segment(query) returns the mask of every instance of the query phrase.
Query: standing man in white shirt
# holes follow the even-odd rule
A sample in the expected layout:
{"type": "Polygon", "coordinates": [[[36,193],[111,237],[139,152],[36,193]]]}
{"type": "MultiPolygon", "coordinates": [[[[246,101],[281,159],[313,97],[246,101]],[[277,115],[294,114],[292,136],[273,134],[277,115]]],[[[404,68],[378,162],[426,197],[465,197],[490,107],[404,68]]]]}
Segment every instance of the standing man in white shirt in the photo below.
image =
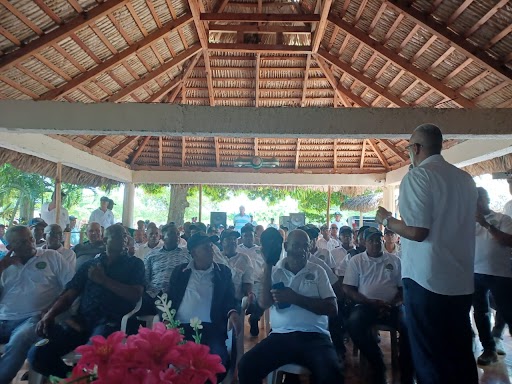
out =
{"type": "Polygon", "coordinates": [[[0,359],[0,383],[10,383],[14,378],[23,364],[32,345],[37,341],[36,327],[42,312],[48,309],[61,293],[74,274],[74,270],[55,250],[48,250],[36,249],[34,239],[29,229],[24,226],[14,226],[9,228],[6,234],[9,252],[0,262],[0,285],[1,289],[0,300],[0,340],[5,344],[5,352],[0,359]]]}
{"type": "Polygon", "coordinates": [[[41,217],[48,225],[52,224],[56,224],[60,225],[63,230],[70,224],[68,211],[62,206],[62,199],[64,199],[66,195],[64,192],[61,192],[61,205],[59,219],[57,216],[56,195],[54,190],[52,195],[52,199],[50,203],[42,204],[41,211],[41,217]]]}
{"type": "Polygon", "coordinates": [[[270,222],[267,227],[268,228],[273,228],[277,230],[278,229],[279,229],[277,224],[275,224],[275,220],[276,219],[272,218],[271,217],[270,222]]]}
{"type": "Polygon", "coordinates": [[[403,179],[400,188],[399,206],[402,220],[394,218],[390,212],[380,206],[375,219],[402,237],[402,271],[406,320],[418,382],[439,384],[450,383],[478,384],[476,365],[472,350],[472,332],[469,316],[474,288],[475,232],[474,216],[476,211],[477,193],[476,186],[470,175],[445,161],[441,154],[443,139],[441,130],[433,124],[425,124],[416,128],[407,146],[413,167],[403,179]],[[455,347],[446,347],[447,340],[455,347]]]}
{"type": "Polygon", "coordinates": [[[334,214],[335,218],[333,219],[331,223],[334,224],[336,224],[337,228],[341,228],[343,226],[347,226],[347,221],[343,219],[342,218],[341,212],[337,211],[334,214]]]}
{"type": "Polygon", "coordinates": [[[488,365],[498,361],[497,350],[497,344],[501,343],[501,339],[494,339],[491,334],[489,292],[491,292],[496,304],[496,306],[506,323],[512,326],[512,307],[509,296],[512,291],[512,274],[510,257],[511,248],[502,242],[500,238],[505,234],[512,235],[512,218],[506,215],[492,211],[489,207],[490,201],[487,191],[483,188],[477,188],[478,192],[475,264],[475,291],[473,297],[474,317],[480,340],[484,349],[483,353],[479,356],[477,361],[479,365],[488,365]]]}
{"type": "Polygon", "coordinates": [[[100,200],[100,207],[92,212],[89,219],[89,222],[97,222],[105,229],[114,224],[115,224],[115,220],[112,211],[108,209],[110,199],[104,195],[100,200]]]}

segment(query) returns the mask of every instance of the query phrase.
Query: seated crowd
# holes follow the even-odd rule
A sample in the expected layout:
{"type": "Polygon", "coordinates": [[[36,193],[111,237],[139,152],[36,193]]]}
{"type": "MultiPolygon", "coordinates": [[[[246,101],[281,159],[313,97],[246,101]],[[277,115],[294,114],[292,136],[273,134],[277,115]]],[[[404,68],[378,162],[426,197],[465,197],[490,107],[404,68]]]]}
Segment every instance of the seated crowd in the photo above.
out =
{"type": "MultiPolygon", "coordinates": [[[[239,335],[247,313],[251,336],[258,336],[260,320],[265,310],[269,309],[272,332],[241,358],[238,368],[239,383],[260,383],[271,372],[284,365],[294,363],[308,368],[314,383],[344,383],[345,341],[349,337],[371,367],[371,383],[386,384],[386,369],[377,331],[380,325],[399,331],[399,360],[401,384],[414,384],[414,371],[404,318],[400,250],[397,235],[388,229],[383,233],[376,228],[363,226],[358,230],[335,223],[320,228],[309,224],[286,233],[271,226],[264,231],[262,227],[247,223],[240,229],[207,227],[202,223],[188,223],[179,229],[173,222],[159,228],[153,223],[139,222],[132,239],[122,224],[112,224],[105,229],[96,221],[87,225],[87,241],[69,249],[63,248],[63,229],[57,224],[48,225],[41,218],[35,218],[26,226],[13,226],[7,229],[4,241],[9,252],[0,261],[0,342],[7,343],[0,359],[0,383],[10,383],[28,357],[31,368],[45,376],[65,377],[72,370],[61,358],[96,335],[106,336],[120,329],[121,319],[142,299],[140,314],[158,314],[155,302],[160,295],[167,294],[187,340],[194,340],[191,319],[198,318],[203,324],[201,343],[208,345],[212,353],[219,355],[226,369],[233,365],[226,344],[228,323],[239,335]],[[248,306],[242,314],[241,304],[245,297],[248,306]]],[[[484,364],[495,361],[497,345],[485,316],[490,310],[483,297],[490,290],[501,305],[505,322],[510,320],[506,295],[510,280],[502,277],[485,256],[477,257],[478,289],[474,298],[475,316],[485,350],[478,362],[484,364]]],[[[489,210],[488,194],[480,188],[478,226],[494,226],[498,243],[485,231],[477,241],[477,248],[510,253],[512,222],[489,210]]]]}

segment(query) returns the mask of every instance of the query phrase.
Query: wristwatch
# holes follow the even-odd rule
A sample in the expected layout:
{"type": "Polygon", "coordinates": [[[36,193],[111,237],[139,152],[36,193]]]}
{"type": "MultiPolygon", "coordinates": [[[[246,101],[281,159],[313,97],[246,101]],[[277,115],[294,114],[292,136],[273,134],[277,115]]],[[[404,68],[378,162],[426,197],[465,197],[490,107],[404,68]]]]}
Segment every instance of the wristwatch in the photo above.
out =
{"type": "Polygon", "coordinates": [[[388,226],[388,219],[392,217],[393,216],[389,216],[385,218],[384,218],[382,222],[382,225],[387,228],[388,226]]]}

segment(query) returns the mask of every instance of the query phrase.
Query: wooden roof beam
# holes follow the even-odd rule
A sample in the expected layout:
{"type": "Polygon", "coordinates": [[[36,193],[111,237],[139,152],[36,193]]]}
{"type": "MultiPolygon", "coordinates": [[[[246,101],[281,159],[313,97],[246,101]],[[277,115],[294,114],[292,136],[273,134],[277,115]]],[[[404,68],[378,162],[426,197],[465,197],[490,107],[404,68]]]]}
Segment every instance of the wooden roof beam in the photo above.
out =
{"type": "Polygon", "coordinates": [[[301,139],[297,139],[296,144],[295,161],[295,169],[299,169],[300,152],[301,144],[301,139]]]}
{"type": "Polygon", "coordinates": [[[447,21],[446,24],[448,27],[452,25],[455,20],[469,7],[474,0],[465,0],[450,16],[447,21]]]}
{"type": "Polygon", "coordinates": [[[165,73],[176,66],[182,63],[189,58],[195,54],[200,50],[200,45],[196,45],[183,52],[163,65],[150,72],[145,76],[134,82],[107,99],[108,102],[115,102],[127,96],[142,87],[150,81],[161,75],[165,73]]]}
{"type": "Polygon", "coordinates": [[[290,22],[313,23],[320,22],[321,16],[314,14],[306,14],[302,15],[296,14],[276,14],[254,13],[203,13],[199,16],[201,21],[214,21],[218,22],[220,21],[224,22],[228,21],[235,22],[290,22]]]}
{"type": "Polygon", "coordinates": [[[453,46],[464,55],[474,60],[479,65],[485,68],[505,76],[508,81],[512,80],[512,70],[507,67],[498,61],[493,59],[483,50],[479,47],[467,42],[465,38],[456,34],[449,29],[435,21],[431,15],[422,13],[410,5],[409,0],[387,0],[389,5],[402,14],[404,14],[414,22],[419,25],[430,33],[436,35],[441,41],[449,46],[453,46]]]}
{"type": "Polygon", "coordinates": [[[409,105],[393,94],[387,90],[381,87],[368,78],[351,67],[350,65],[343,62],[339,59],[325,51],[322,48],[319,52],[320,56],[351,76],[373,90],[375,92],[380,95],[384,97],[394,104],[400,107],[405,107],[409,106],[409,105]]]}
{"type": "Polygon", "coordinates": [[[351,99],[353,100],[355,105],[359,107],[365,105],[364,102],[354,95],[349,95],[345,89],[342,85],[341,81],[337,83],[333,73],[326,63],[322,58],[315,54],[315,59],[321,69],[329,82],[331,86],[345,107],[351,107],[351,99]]]}
{"type": "Polygon", "coordinates": [[[308,54],[312,52],[312,46],[282,45],[258,44],[232,43],[209,43],[207,48],[211,51],[228,52],[239,52],[252,53],[256,52],[265,53],[285,53],[308,54]]]}
{"type": "Polygon", "coordinates": [[[261,58],[261,54],[257,52],[256,57],[256,64],[255,85],[255,107],[259,107],[260,91],[259,83],[260,81],[260,72],[261,58]]]}
{"type": "Polygon", "coordinates": [[[181,145],[182,143],[181,150],[181,167],[184,167],[186,162],[186,137],[184,136],[182,136],[181,145]]]}
{"type": "Polygon", "coordinates": [[[380,139],[379,141],[384,144],[387,148],[397,156],[403,161],[405,162],[409,160],[398,147],[389,140],[387,139],[380,139]]]}
{"type": "Polygon", "coordinates": [[[148,102],[150,103],[154,102],[158,102],[167,94],[174,89],[180,84],[181,84],[183,76],[179,75],[159,90],[151,95],[148,99],[144,100],[144,102],[148,102]]]}
{"type": "Polygon", "coordinates": [[[216,167],[219,168],[220,168],[220,153],[219,138],[215,136],[214,139],[215,151],[216,163],[216,167]]]}
{"type": "Polygon", "coordinates": [[[413,75],[431,87],[435,89],[440,93],[453,101],[462,107],[467,108],[475,107],[474,103],[464,97],[458,92],[450,88],[432,76],[414,66],[414,65],[395,52],[374,40],[361,30],[355,28],[345,21],[330,15],[329,20],[350,35],[379,53],[386,58],[413,75]]]}
{"type": "MultiPolygon", "coordinates": [[[[327,20],[331,7],[333,0],[323,0],[323,4],[321,4],[320,20],[315,29],[315,25],[313,25],[314,30],[312,42],[312,52],[315,53],[319,50],[320,44],[325,33],[325,29],[327,25],[327,20]]],[[[321,0],[316,1],[320,3],[321,0]]]]}
{"type": "Polygon", "coordinates": [[[63,96],[72,91],[82,84],[113,68],[134,54],[144,49],[154,42],[175,29],[179,26],[186,24],[192,20],[192,14],[187,14],[177,19],[169,22],[164,25],[162,29],[158,29],[133,45],[108,59],[81,75],[77,76],[62,86],[41,95],[41,100],[52,100],[60,96],[63,96]]]}
{"type": "Polygon", "coordinates": [[[306,68],[304,76],[303,84],[302,93],[301,107],[305,107],[306,103],[307,84],[309,76],[309,71],[311,63],[311,54],[308,54],[306,64],[306,68]]]}
{"type": "Polygon", "coordinates": [[[51,31],[28,43],[19,49],[9,54],[0,57],[0,69],[3,70],[7,69],[31,56],[33,53],[37,52],[47,46],[57,43],[70,36],[75,32],[85,27],[113,11],[125,5],[130,0],[108,0],[86,12],[81,14],[58,28],[51,31]]]}
{"type": "Polygon", "coordinates": [[[387,161],[387,160],[378,146],[378,144],[375,139],[367,139],[368,142],[377,156],[379,160],[386,169],[387,171],[390,167],[389,164],[387,161]]]}
{"type": "Polygon", "coordinates": [[[311,27],[295,26],[285,26],[263,25],[235,25],[233,24],[225,25],[214,23],[209,24],[209,32],[250,32],[264,34],[284,33],[287,34],[311,34],[311,27]]]}
{"type": "Polygon", "coordinates": [[[362,149],[361,154],[360,165],[360,169],[362,169],[364,168],[364,164],[366,152],[366,146],[367,140],[365,139],[363,139],[362,149]]]}
{"type": "Polygon", "coordinates": [[[102,140],[106,138],[106,136],[104,135],[101,135],[97,136],[87,144],[87,147],[91,149],[98,145],[102,140]]]}
{"type": "Polygon", "coordinates": [[[135,152],[130,162],[130,165],[134,165],[136,161],[139,157],[144,149],[151,138],[153,136],[146,136],[135,152]]]}
{"type": "Polygon", "coordinates": [[[140,137],[138,136],[127,136],[123,141],[116,146],[113,150],[108,153],[108,156],[113,157],[130,144],[134,141],[140,137]]]}

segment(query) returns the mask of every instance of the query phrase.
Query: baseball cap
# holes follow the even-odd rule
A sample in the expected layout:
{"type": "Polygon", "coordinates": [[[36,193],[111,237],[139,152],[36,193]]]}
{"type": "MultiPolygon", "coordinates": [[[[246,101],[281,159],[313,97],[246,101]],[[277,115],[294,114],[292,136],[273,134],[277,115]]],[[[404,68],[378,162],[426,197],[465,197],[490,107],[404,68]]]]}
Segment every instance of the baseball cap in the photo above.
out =
{"type": "Polygon", "coordinates": [[[246,225],[243,227],[242,228],[240,232],[242,233],[240,234],[243,234],[247,232],[254,232],[254,227],[249,223],[250,224],[246,225]]]}
{"type": "Polygon", "coordinates": [[[365,240],[367,240],[372,237],[376,235],[377,235],[382,238],[383,235],[382,232],[377,229],[373,227],[369,227],[369,228],[365,230],[364,235],[365,240]]]}
{"type": "Polygon", "coordinates": [[[353,231],[351,227],[347,226],[343,226],[339,229],[339,233],[341,234],[346,233],[353,234],[353,231]]]}
{"type": "Polygon", "coordinates": [[[69,220],[76,220],[76,217],[71,215],[70,217],[69,215],[69,220]]]}
{"type": "Polygon", "coordinates": [[[297,228],[304,231],[309,235],[310,240],[318,238],[320,231],[317,227],[311,224],[308,224],[308,225],[297,228]]]}
{"type": "Polygon", "coordinates": [[[341,212],[339,211],[337,211],[333,214],[336,215],[341,215],[341,212]]]}
{"type": "Polygon", "coordinates": [[[188,239],[187,244],[187,248],[190,253],[194,248],[195,248],[206,243],[210,243],[212,242],[211,238],[204,233],[202,232],[197,232],[188,239]]]}
{"type": "Polygon", "coordinates": [[[39,225],[43,225],[45,228],[47,225],[47,223],[41,218],[34,218],[30,220],[28,224],[29,227],[34,227],[39,225]]]}
{"type": "Polygon", "coordinates": [[[234,230],[229,230],[229,229],[223,231],[220,238],[221,244],[223,240],[229,237],[233,237],[237,238],[237,239],[241,237],[240,233],[234,230]]]}

